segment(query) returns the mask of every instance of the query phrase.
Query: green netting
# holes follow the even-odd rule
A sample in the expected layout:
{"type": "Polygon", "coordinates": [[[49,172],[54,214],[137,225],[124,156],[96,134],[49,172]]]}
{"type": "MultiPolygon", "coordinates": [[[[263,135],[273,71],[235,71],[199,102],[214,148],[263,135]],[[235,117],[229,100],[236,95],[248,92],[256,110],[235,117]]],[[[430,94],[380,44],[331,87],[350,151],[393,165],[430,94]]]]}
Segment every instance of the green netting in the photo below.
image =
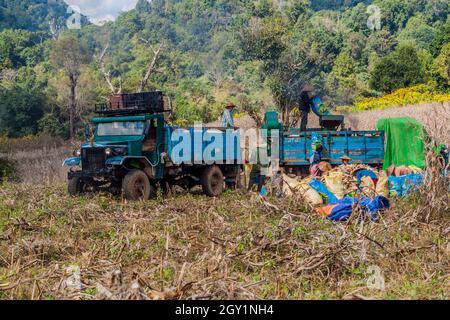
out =
{"type": "Polygon", "coordinates": [[[384,130],[386,137],[386,149],[384,163],[384,169],[386,169],[392,165],[398,166],[405,165],[414,165],[420,168],[425,168],[425,163],[424,142],[425,132],[422,124],[414,118],[407,117],[405,118],[395,118],[381,119],[376,123],[377,130],[384,130]]]}

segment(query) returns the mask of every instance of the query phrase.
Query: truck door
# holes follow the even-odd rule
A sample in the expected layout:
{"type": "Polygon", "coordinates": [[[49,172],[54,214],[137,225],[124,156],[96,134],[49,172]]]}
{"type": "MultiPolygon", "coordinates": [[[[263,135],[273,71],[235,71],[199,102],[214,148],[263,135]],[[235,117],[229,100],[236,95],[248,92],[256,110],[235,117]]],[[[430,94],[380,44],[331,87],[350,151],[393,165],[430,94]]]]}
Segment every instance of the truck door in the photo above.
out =
{"type": "Polygon", "coordinates": [[[143,150],[142,150],[145,155],[148,155],[155,152],[157,148],[157,120],[155,119],[151,119],[153,120],[148,120],[147,126],[148,126],[145,139],[143,143],[143,150]]]}
{"type": "Polygon", "coordinates": [[[164,137],[164,122],[157,118],[155,118],[148,121],[145,138],[143,142],[143,155],[147,158],[151,165],[153,173],[155,179],[162,179],[164,172],[164,166],[161,160],[161,153],[164,152],[164,143],[163,145],[164,137]]]}

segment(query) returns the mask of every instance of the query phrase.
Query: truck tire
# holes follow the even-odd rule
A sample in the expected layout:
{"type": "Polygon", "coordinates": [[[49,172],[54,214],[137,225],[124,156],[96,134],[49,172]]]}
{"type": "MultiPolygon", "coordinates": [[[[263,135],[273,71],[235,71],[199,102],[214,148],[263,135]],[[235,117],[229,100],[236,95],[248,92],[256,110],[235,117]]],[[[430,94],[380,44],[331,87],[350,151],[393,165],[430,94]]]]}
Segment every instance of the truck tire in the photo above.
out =
{"type": "Polygon", "coordinates": [[[216,197],[220,195],[223,191],[224,187],[224,178],[223,174],[221,170],[218,166],[210,166],[205,169],[202,174],[201,179],[202,188],[204,193],[205,194],[211,197],[216,197]]]}
{"type": "Polygon", "coordinates": [[[141,170],[131,170],[124,178],[122,184],[122,188],[125,199],[134,201],[143,200],[143,201],[148,200],[154,191],[154,187],[150,183],[148,176],[141,170]]]}
{"type": "Polygon", "coordinates": [[[73,177],[68,180],[68,191],[71,196],[76,196],[81,194],[85,192],[85,185],[82,179],[78,177],[73,177]]]}

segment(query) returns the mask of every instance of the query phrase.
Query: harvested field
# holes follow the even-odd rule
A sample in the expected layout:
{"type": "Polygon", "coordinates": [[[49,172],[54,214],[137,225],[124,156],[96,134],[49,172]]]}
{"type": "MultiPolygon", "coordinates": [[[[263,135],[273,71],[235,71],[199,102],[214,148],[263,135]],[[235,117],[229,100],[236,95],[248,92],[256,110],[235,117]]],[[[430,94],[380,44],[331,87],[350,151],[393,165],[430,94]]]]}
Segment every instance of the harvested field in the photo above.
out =
{"type": "Polygon", "coordinates": [[[183,194],[165,199],[161,198],[144,203],[129,203],[103,194],[76,198],[67,197],[64,184],[49,187],[7,184],[0,188],[0,299],[277,299],[448,299],[450,292],[450,226],[448,211],[431,217],[427,224],[423,220],[420,197],[395,202],[392,209],[384,214],[381,223],[360,223],[355,219],[348,223],[331,223],[306,208],[296,199],[272,199],[266,203],[258,197],[230,191],[220,198],[213,199],[197,194],[183,194]]]}

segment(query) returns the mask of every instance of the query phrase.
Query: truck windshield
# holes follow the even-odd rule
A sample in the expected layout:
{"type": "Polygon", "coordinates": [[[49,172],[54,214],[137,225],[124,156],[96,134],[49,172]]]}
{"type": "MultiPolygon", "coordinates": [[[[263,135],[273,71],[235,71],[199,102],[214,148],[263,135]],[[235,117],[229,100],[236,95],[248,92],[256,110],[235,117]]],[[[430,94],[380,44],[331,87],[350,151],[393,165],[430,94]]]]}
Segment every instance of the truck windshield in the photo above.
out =
{"type": "Polygon", "coordinates": [[[123,136],[136,135],[140,135],[144,134],[145,126],[145,122],[139,121],[131,121],[129,122],[117,122],[103,123],[99,123],[97,129],[97,136],[123,136]]]}

